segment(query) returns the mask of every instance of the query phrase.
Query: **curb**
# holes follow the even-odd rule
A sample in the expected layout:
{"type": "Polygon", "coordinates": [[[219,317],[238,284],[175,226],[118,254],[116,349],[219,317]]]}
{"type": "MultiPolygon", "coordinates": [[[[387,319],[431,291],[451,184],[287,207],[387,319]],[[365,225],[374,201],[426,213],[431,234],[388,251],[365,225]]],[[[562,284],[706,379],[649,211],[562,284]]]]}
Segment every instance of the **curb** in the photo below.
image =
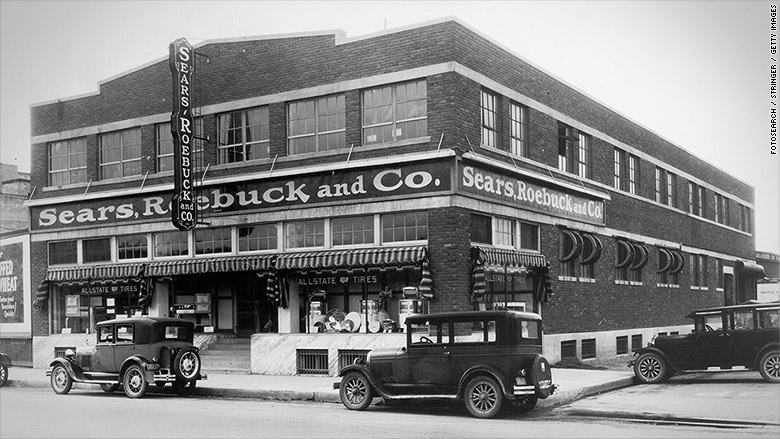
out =
{"type": "Polygon", "coordinates": [[[635,384],[633,375],[630,377],[620,378],[594,385],[584,387],[580,389],[570,390],[565,390],[557,392],[551,397],[543,400],[539,400],[537,404],[537,409],[549,409],[560,405],[567,404],[580,399],[604,392],[631,386],[635,384]]]}
{"type": "Polygon", "coordinates": [[[679,417],[672,415],[663,415],[633,412],[617,411],[609,411],[593,409],[568,409],[564,411],[566,415],[576,416],[606,418],[674,424],[694,425],[718,427],[743,428],[772,426],[775,427],[780,426],[780,423],[768,421],[760,421],[706,418],[697,418],[679,417]]]}

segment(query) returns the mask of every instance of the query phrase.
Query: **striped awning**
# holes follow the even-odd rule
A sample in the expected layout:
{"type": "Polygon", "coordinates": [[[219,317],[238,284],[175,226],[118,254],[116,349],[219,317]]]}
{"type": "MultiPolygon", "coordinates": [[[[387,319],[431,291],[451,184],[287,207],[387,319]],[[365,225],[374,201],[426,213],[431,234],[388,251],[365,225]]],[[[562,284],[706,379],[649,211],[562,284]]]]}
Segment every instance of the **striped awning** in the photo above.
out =
{"type": "Polygon", "coordinates": [[[482,265],[491,266],[499,266],[511,268],[526,268],[533,267],[542,268],[547,267],[548,262],[545,256],[539,253],[479,246],[474,246],[478,259],[482,265]]]}
{"type": "Polygon", "coordinates": [[[194,274],[217,273],[243,271],[259,271],[268,270],[273,264],[274,259],[277,255],[256,255],[252,256],[192,259],[165,261],[156,261],[149,263],[146,275],[150,277],[163,277],[194,274]]]}
{"type": "Polygon", "coordinates": [[[345,268],[355,268],[371,266],[377,267],[386,266],[415,265],[426,259],[427,249],[424,245],[413,247],[394,247],[386,248],[354,249],[284,254],[279,256],[276,262],[277,269],[297,269],[301,270],[310,269],[345,268]]]}
{"type": "Polygon", "coordinates": [[[133,264],[88,265],[71,267],[49,267],[43,280],[50,282],[80,282],[90,280],[101,280],[130,278],[137,277],[142,271],[145,263],[136,263],[133,264]]]}

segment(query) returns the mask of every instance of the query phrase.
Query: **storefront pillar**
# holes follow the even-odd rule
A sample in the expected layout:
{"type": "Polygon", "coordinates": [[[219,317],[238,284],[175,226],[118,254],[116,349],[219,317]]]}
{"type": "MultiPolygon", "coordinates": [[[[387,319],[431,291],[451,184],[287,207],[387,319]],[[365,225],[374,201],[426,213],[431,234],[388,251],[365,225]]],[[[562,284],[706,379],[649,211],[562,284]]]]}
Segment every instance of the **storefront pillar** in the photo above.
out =
{"type": "Polygon", "coordinates": [[[300,332],[299,328],[301,319],[300,312],[300,307],[299,286],[294,282],[290,282],[289,287],[288,308],[278,307],[278,320],[279,324],[278,333],[295,333],[300,332]]]}

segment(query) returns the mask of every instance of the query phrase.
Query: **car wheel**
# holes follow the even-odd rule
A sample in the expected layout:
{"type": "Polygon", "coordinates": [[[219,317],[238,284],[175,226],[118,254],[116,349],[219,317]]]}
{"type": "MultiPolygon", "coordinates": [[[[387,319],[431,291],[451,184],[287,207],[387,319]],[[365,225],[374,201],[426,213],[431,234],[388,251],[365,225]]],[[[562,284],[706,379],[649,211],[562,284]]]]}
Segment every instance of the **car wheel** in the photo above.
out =
{"type": "Polygon", "coordinates": [[[179,350],[175,357],[173,368],[177,379],[181,381],[194,381],[200,370],[200,360],[196,351],[191,348],[179,350]]]}
{"type": "Polygon", "coordinates": [[[534,385],[536,397],[543,399],[547,398],[553,392],[552,381],[552,372],[549,364],[543,356],[537,354],[533,361],[530,370],[530,381],[529,383],[534,385]]]}
{"type": "Polygon", "coordinates": [[[667,377],[669,368],[664,359],[654,352],[648,352],[640,355],[634,364],[634,371],[635,375],[642,383],[649,384],[655,384],[664,381],[667,377]]]}
{"type": "Polygon", "coordinates": [[[58,365],[53,368],[51,375],[51,384],[53,391],[57,394],[67,394],[71,389],[73,382],[73,380],[65,367],[61,365],[58,365]]]}
{"type": "Polygon", "coordinates": [[[471,380],[467,385],[465,391],[465,406],[471,415],[478,418],[490,418],[494,417],[500,412],[503,401],[503,395],[501,389],[495,380],[486,376],[480,376],[471,380]]]}
{"type": "Polygon", "coordinates": [[[538,396],[530,396],[525,398],[513,401],[513,403],[516,409],[521,413],[527,413],[534,409],[537,404],[538,400],[538,396]]]}
{"type": "Polygon", "coordinates": [[[131,398],[140,398],[144,396],[148,388],[148,384],[144,377],[143,371],[139,365],[131,365],[126,371],[123,377],[123,386],[126,395],[131,398]]]}
{"type": "Polygon", "coordinates": [[[362,411],[369,407],[373,399],[373,390],[370,383],[364,374],[355,371],[347,373],[341,381],[339,394],[342,403],[347,409],[362,411]]]}
{"type": "Polygon", "coordinates": [[[119,384],[100,384],[100,388],[106,393],[112,393],[116,391],[119,387],[119,384]]]}
{"type": "Polygon", "coordinates": [[[3,365],[0,365],[0,387],[4,387],[6,384],[8,380],[8,370],[7,366],[3,365]]]}
{"type": "Polygon", "coordinates": [[[182,397],[186,397],[190,396],[193,392],[196,386],[197,381],[193,380],[194,381],[177,381],[172,384],[174,391],[178,396],[182,397]]]}
{"type": "Polygon", "coordinates": [[[759,370],[762,376],[767,382],[774,383],[780,382],[780,351],[769,351],[760,359],[759,370]]]}

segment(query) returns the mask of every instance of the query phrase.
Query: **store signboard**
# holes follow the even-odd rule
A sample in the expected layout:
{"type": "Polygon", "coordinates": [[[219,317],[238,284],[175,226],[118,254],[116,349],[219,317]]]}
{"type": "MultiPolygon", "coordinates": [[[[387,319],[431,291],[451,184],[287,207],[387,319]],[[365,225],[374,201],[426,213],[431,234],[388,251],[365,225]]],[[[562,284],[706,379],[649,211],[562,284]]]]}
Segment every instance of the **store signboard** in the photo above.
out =
{"type": "Polygon", "coordinates": [[[171,117],[171,129],[174,148],[174,192],[171,198],[171,219],[174,226],[183,231],[193,229],[197,222],[197,206],[193,184],[192,149],[195,135],[194,128],[195,124],[193,112],[192,77],[194,69],[194,49],[186,39],[181,38],[169,44],[169,66],[172,74],[173,106],[171,117]]]}
{"type": "Polygon", "coordinates": [[[29,235],[25,235],[5,238],[0,239],[0,334],[29,335],[31,331],[31,300],[32,292],[30,286],[30,246],[29,235]]]}
{"type": "Polygon", "coordinates": [[[600,225],[605,225],[605,205],[603,200],[593,197],[587,197],[580,193],[550,183],[520,175],[513,176],[460,162],[458,171],[458,190],[467,193],[499,201],[506,204],[553,215],[600,225]]]}
{"type": "MultiPolygon", "coordinates": [[[[331,204],[336,205],[369,200],[374,201],[402,196],[415,197],[449,193],[452,188],[452,161],[428,161],[422,162],[327,172],[322,173],[245,181],[213,186],[204,186],[196,200],[199,212],[209,214],[256,211],[269,208],[290,207],[331,204]]],[[[135,196],[31,207],[32,227],[35,231],[82,227],[90,227],[139,221],[164,219],[171,214],[170,192],[143,196],[135,196]]]]}

